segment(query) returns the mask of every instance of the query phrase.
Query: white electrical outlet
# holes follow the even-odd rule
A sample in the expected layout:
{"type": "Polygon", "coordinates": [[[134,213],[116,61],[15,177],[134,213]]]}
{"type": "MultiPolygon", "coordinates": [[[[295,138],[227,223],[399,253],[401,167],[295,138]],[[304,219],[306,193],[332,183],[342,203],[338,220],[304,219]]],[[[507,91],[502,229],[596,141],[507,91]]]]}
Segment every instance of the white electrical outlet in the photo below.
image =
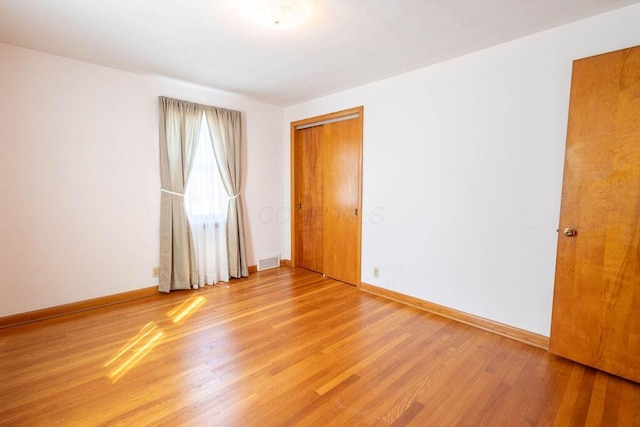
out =
{"type": "Polygon", "coordinates": [[[156,278],[159,277],[159,268],[160,267],[156,266],[152,268],[152,277],[156,278]]]}
{"type": "Polygon", "coordinates": [[[379,269],[378,267],[374,267],[373,270],[373,275],[375,278],[379,278],[379,269]]]}

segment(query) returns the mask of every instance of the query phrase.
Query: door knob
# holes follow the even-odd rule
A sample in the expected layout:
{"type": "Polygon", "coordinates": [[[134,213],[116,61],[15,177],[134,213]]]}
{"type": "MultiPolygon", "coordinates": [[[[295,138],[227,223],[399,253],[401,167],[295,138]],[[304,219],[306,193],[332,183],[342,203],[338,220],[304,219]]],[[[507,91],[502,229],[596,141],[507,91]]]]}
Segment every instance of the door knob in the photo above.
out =
{"type": "Polygon", "coordinates": [[[577,235],[577,230],[574,229],[574,228],[566,227],[563,232],[565,236],[570,237],[577,235]]]}

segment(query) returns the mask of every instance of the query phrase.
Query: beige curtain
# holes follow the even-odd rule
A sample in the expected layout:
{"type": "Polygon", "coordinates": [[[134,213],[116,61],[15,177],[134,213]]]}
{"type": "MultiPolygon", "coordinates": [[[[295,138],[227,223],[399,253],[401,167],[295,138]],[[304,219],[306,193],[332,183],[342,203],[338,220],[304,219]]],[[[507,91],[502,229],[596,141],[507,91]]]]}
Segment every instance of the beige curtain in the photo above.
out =
{"type": "Polygon", "coordinates": [[[240,194],[241,186],[241,112],[212,107],[204,107],[207,122],[212,140],[214,154],[225,190],[230,198],[229,203],[227,221],[227,243],[229,262],[229,273],[232,278],[248,277],[248,272],[242,202],[242,198],[240,194]]]}
{"type": "Polygon", "coordinates": [[[163,292],[179,289],[190,289],[192,284],[196,284],[198,280],[196,261],[193,244],[184,205],[184,193],[197,143],[202,120],[203,107],[197,104],[159,96],[159,126],[161,190],[160,240],[159,289],[163,292]]]}

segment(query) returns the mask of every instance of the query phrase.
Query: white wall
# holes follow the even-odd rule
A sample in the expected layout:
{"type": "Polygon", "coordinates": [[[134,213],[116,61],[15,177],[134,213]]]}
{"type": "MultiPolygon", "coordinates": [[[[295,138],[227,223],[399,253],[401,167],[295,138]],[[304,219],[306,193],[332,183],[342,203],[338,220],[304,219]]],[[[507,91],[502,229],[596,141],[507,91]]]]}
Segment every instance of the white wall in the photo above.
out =
{"type": "Polygon", "coordinates": [[[284,198],[283,182],[286,174],[282,125],[283,109],[222,92],[150,76],[138,75],[0,44],[0,291],[0,316],[4,316],[147,287],[158,282],[150,276],[152,267],[158,265],[159,239],[159,181],[157,97],[163,95],[243,111],[246,182],[243,190],[249,245],[249,263],[254,265],[257,258],[279,254],[286,245],[283,240],[283,226],[263,215],[284,198]]]}
{"type": "MultiPolygon", "coordinates": [[[[285,109],[285,132],[293,121],[364,104],[363,228],[362,281],[544,335],[549,335],[555,263],[556,244],[572,60],[640,44],[640,4],[564,26],[430,67],[308,102],[285,109]],[[380,278],[371,275],[374,265],[380,268],[380,278]]],[[[288,227],[285,242],[291,242],[288,227]]]]}

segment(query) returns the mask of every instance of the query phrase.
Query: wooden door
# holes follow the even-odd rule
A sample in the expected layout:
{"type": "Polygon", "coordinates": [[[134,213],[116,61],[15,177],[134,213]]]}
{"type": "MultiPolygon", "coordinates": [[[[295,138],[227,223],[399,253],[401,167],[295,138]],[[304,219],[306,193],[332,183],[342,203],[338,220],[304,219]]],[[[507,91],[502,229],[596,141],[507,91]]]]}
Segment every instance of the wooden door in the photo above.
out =
{"type": "Polygon", "coordinates": [[[296,147],[295,152],[296,171],[295,180],[296,205],[294,209],[297,216],[297,229],[295,234],[297,251],[295,261],[296,265],[317,272],[323,272],[323,171],[322,138],[323,134],[321,125],[300,130],[295,133],[294,143],[296,147]]]}
{"type": "Polygon", "coordinates": [[[574,62],[566,150],[550,346],[550,352],[640,383],[640,73],[640,46],[580,60],[574,62]],[[571,237],[573,228],[577,233],[571,237]]]}
{"type": "Polygon", "coordinates": [[[362,131],[363,107],[358,107],[291,123],[292,159],[292,260],[295,266],[321,272],[330,277],[356,286],[360,285],[361,253],[361,235],[362,131]]]}
{"type": "Polygon", "coordinates": [[[362,140],[360,120],[355,118],[323,125],[324,163],[324,196],[323,201],[324,231],[324,272],[326,276],[354,285],[359,284],[360,268],[360,177],[361,145],[362,140]]]}

